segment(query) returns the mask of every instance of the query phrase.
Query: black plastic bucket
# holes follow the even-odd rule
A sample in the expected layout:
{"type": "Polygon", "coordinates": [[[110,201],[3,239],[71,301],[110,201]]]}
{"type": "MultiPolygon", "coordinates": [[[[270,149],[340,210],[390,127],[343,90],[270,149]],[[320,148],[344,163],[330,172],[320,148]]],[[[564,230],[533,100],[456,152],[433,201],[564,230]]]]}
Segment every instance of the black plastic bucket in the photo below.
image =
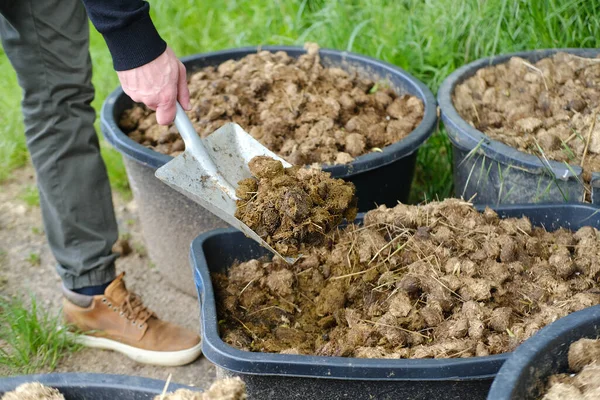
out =
{"type": "MultiPolygon", "coordinates": [[[[416,161],[417,150],[432,133],[437,121],[437,107],[434,96],[426,86],[414,77],[398,67],[378,60],[357,54],[329,49],[319,49],[322,65],[338,67],[348,71],[355,71],[376,81],[384,80],[399,94],[411,94],[421,99],[425,107],[423,120],[412,133],[402,140],[383,148],[381,152],[373,152],[357,157],[352,163],[345,165],[327,165],[322,168],[333,176],[355,183],[359,197],[359,211],[366,211],[382,203],[393,207],[398,201],[406,202],[408,199],[416,161]]],[[[117,122],[122,112],[133,105],[132,101],[119,88],[107,98],[101,113],[102,128],[107,140],[119,151],[135,160],[155,169],[167,162],[172,158],[148,149],[128,138],[119,128],[117,122]]],[[[215,66],[231,59],[237,60],[260,50],[287,52],[291,57],[299,57],[307,52],[301,47],[277,46],[232,49],[190,56],[182,59],[189,72],[208,66],[215,66]]]]}
{"type": "MultiPolygon", "coordinates": [[[[23,383],[38,382],[46,386],[58,389],[64,396],[66,400],[113,400],[117,399],[140,400],[152,400],[157,395],[161,394],[165,386],[165,381],[132,376],[85,373],[59,373],[55,374],[26,375],[4,378],[0,378],[0,398],[4,393],[12,391],[23,383]]],[[[171,392],[182,388],[193,390],[198,389],[176,384],[170,384],[167,391],[171,392]]]]}
{"type": "MultiPolygon", "coordinates": [[[[549,203],[579,202],[583,201],[584,190],[581,166],[575,165],[567,166],[561,162],[543,160],[534,155],[525,153],[490,138],[467,123],[457,112],[452,101],[452,95],[456,86],[475,74],[481,68],[507,62],[514,56],[520,57],[533,63],[559,52],[567,52],[583,57],[595,57],[600,53],[599,49],[550,49],[508,54],[481,59],[459,68],[444,80],[438,92],[438,99],[443,121],[453,146],[455,196],[467,199],[474,197],[473,201],[478,204],[549,203]]],[[[591,183],[592,203],[600,205],[600,173],[593,173],[591,183]]]]}
{"type": "MultiPolygon", "coordinates": [[[[153,177],[155,170],[173,158],[151,150],[129,138],[118,126],[120,115],[134,103],[119,87],[105,100],[101,113],[102,131],[106,140],[125,156],[124,160],[130,184],[138,206],[142,230],[150,257],[165,277],[178,288],[195,297],[195,290],[189,271],[187,256],[190,242],[202,232],[227,225],[209,212],[153,177]]],[[[418,149],[434,130],[437,119],[435,98],[426,86],[400,68],[365,56],[333,50],[321,49],[320,53],[323,65],[336,66],[348,70],[356,70],[375,80],[379,79],[386,80],[399,93],[407,93],[417,96],[424,102],[425,112],[423,120],[413,132],[401,141],[383,148],[381,153],[374,152],[358,157],[351,164],[327,166],[323,169],[330,172],[333,176],[350,181],[356,185],[359,197],[359,210],[366,211],[381,203],[393,206],[399,201],[407,202],[413,177],[418,149]]],[[[258,50],[285,51],[291,56],[298,57],[306,52],[300,47],[273,46],[241,48],[195,55],[182,59],[189,72],[208,66],[215,66],[227,60],[241,58],[258,50]]]]}
{"type": "Polygon", "coordinates": [[[544,328],[517,348],[500,370],[492,386],[488,396],[488,400],[536,400],[541,398],[548,379],[551,375],[561,373],[568,373],[568,354],[569,346],[574,342],[583,338],[597,339],[600,335],[600,306],[594,306],[574,313],[560,319],[544,328]]]}
{"type": "MultiPolygon", "coordinates": [[[[238,350],[223,342],[219,336],[216,304],[210,273],[224,272],[236,261],[245,261],[266,255],[267,251],[235,229],[222,229],[203,234],[193,241],[190,255],[201,308],[202,345],[204,355],[217,366],[217,377],[239,376],[246,382],[249,395],[261,400],[286,398],[303,399],[411,399],[415,400],[444,399],[485,399],[493,379],[509,354],[459,359],[432,359],[410,360],[370,359],[257,353],[238,350]]],[[[533,224],[551,230],[563,227],[574,230],[587,225],[600,227],[600,214],[597,207],[585,205],[508,205],[495,209],[501,217],[529,217],[533,224]]]]}

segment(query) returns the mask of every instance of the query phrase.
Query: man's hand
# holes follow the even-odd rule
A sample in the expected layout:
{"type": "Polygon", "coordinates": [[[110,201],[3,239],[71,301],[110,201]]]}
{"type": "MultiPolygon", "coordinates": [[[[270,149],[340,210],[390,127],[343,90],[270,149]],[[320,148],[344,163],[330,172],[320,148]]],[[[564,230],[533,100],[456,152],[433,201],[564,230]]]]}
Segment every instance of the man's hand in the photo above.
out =
{"type": "Polygon", "coordinates": [[[185,66],[177,59],[173,51],[168,46],[166,51],[157,58],[149,63],[134,69],[117,72],[120,81],[124,91],[136,102],[142,102],[151,109],[156,111],[157,122],[162,125],[168,125],[174,121],[176,110],[176,100],[180,103],[185,110],[191,109],[187,83],[185,66]]]}

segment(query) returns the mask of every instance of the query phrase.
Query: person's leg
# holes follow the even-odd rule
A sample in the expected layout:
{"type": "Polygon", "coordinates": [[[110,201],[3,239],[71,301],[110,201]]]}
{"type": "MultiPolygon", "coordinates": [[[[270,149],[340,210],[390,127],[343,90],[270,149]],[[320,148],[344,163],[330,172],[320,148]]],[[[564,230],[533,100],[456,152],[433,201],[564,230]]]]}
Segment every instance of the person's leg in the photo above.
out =
{"type": "Polygon", "coordinates": [[[162,365],[182,365],[195,360],[201,353],[200,337],[195,333],[161,320],[143,304],[140,298],[126,288],[122,274],[116,278],[114,264],[116,256],[111,250],[117,238],[117,228],[106,170],[99,151],[98,139],[93,126],[95,113],[90,104],[94,96],[91,80],[91,64],[88,47],[88,24],[85,10],[79,0],[0,0],[0,34],[5,51],[16,70],[23,93],[22,103],[28,147],[36,170],[44,223],[51,248],[60,265],[57,269],[64,282],[63,312],[66,322],[87,334],[76,337],[83,345],[118,351],[140,362],[162,365]]]}
{"type": "Polygon", "coordinates": [[[91,105],[95,93],[91,81],[92,69],[89,51],[89,33],[87,15],[80,0],[2,0],[0,4],[0,34],[4,50],[16,71],[23,94],[22,106],[27,143],[36,172],[43,218],[49,244],[59,264],[57,269],[67,289],[75,289],[106,284],[115,278],[114,262],[117,256],[111,249],[118,235],[109,182],[104,164],[100,154],[98,139],[94,128],[95,112],[91,105]]]}

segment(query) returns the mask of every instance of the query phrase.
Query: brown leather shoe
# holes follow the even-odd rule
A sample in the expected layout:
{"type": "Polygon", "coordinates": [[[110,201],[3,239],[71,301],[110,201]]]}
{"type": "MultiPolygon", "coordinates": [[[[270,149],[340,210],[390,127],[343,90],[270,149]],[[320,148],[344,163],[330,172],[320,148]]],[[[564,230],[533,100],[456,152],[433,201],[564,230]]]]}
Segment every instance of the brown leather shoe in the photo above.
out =
{"type": "Polygon", "coordinates": [[[165,366],[177,366],[187,364],[198,358],[201,353],[200,336],[181,327],[161,320],[151,311],[146,308],[139,297],[126,289],[122,272],[106,289],[104,295],[86,296],[64,289],[63,313],[67,324],[72,325],[84,334],[78,335],[76,340],[86,346],[117,351],[141,363],[165,366]]]}

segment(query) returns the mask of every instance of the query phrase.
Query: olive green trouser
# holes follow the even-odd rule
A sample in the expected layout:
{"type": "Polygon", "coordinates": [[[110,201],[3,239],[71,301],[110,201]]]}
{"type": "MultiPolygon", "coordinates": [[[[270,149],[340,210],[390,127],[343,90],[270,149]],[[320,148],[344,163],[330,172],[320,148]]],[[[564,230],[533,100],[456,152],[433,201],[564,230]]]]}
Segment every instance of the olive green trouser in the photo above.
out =
{"type": "Polygon", "coordinates": [[[67,288],[74,289],[107,283],[115,277],[114,262],[117,256],[111,249],[118,236],[110,188],[105,166],[100,154],[98,139],[94,128],[95,112],[91,105],[94,95],[91,60],[89,53],[89,29],[86,11],[80,0],[0,0],[0,35],[4,50],[15,70],[23,93],[22,106],[27,144],[36,173],[42,214],[48,242],[58,263],[57,270],[67,288]]]}

